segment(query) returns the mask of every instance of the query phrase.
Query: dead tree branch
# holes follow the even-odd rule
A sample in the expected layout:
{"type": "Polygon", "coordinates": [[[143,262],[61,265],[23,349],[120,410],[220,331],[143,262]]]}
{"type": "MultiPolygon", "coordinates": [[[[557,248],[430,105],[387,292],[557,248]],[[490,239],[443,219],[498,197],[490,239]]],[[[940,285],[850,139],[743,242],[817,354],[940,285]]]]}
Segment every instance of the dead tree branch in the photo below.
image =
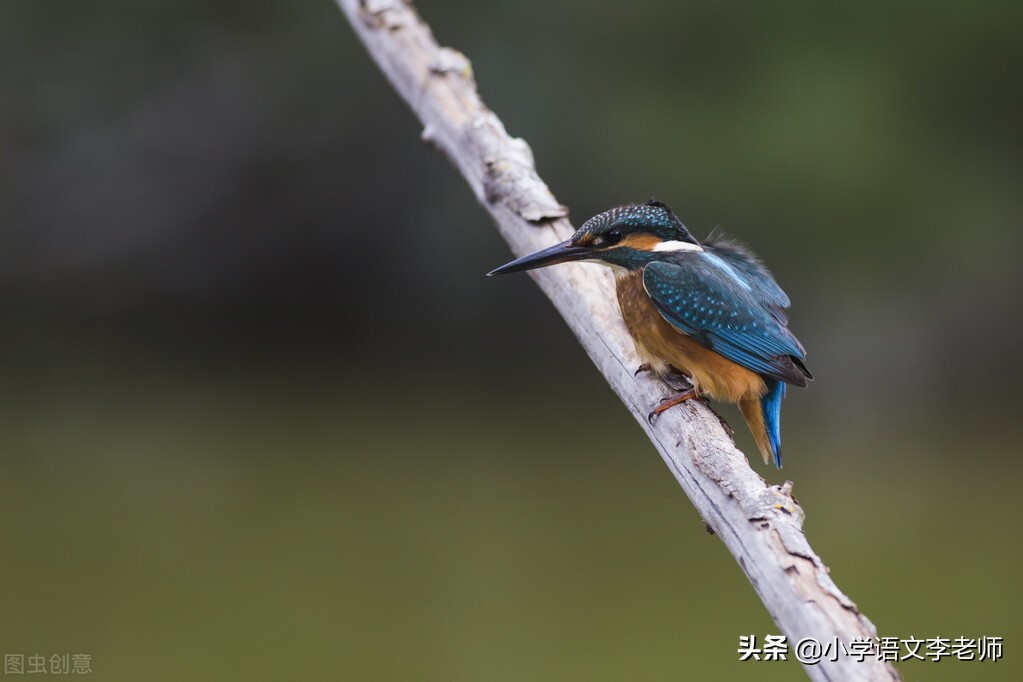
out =
{"type": "MultiPolygon", "coordinates": [[[[715,414],[697,401],[666,413],[651,427],[645,418],[650,406],[666,395],[663,388],[649,378],[632,376],[639,363],[616,305],[611,277],[593,268],[568,266],[534,271],[529,273],[555,305],[605,378],[636,418],[710,529],[719,537],[737,561],[791,646],[807,636],[819,641],[844,643],[877,637],[875,627],[837,587],[802,531],[804,513],[786,486],[768,486],[728,437],[715,414]]],[[[566,212],[536,173],[530,149],[523,140],[510,137],[499,119],[479,99],[469,60],[456,50],[439,46],[410,3],[399,0],[337,0],[341,8],[378,65],[424,125],[422,138],[442,151],[459,170],[517,256],[563,240],[573,232],[566,212]]],[[[871,657],[861,662],[843,655],[804,667],[812,680],[900,680],[894,668],[871,657]]]]}

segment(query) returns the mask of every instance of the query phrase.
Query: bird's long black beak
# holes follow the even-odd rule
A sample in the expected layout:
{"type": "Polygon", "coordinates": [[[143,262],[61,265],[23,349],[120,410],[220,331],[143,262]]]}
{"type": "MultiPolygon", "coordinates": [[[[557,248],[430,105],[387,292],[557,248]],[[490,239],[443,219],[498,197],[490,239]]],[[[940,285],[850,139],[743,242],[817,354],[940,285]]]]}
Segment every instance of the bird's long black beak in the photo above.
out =
{"type": "Polygon", "coordinates": [[[569,239],[560,243],[532,254],[523,257],[506,264],[488,273],[487,276],[492,276],[525,271],[559,263],[583,259],[591,255],[592,251],[589,247],[574,246],[569,239]]]}

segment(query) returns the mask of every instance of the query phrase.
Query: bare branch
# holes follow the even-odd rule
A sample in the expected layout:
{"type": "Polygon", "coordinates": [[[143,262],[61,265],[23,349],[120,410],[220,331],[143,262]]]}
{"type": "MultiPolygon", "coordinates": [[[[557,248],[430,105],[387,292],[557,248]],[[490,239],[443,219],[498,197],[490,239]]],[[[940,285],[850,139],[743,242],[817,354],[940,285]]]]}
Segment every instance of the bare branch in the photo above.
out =
{"type": "MultiPolygon", "coordinates": [[[[639,362],[617,307],[611,276],[594,268],[566,266],[529,272],[555,305],[605,378],[641,425],[702,517],[733,555],[790,645],[810,636],[820,641],[845,643],[877,637],[875,627],[837,587],[802,532],[803,511],[791,495],[791,484],[769,487],[727,436],[715,413],[697,401],[667,412],[651,427],[645,418],[650,407],[666,395],[664,388],[650,378],[632,376],[639,362]]],[[[441,150],[459,170],[517,256],[566,239],[573,231],[566,212],[536,173],[530,148],[523,140],[508,136],[501,121],[479,99],[468,58],[454,50],[438,46],[427,26],[409,3],[399,0],[338,0],[338,4],[386,76],[424,124],[423,139],[441,150]]],[[[839,654],[838,659],[804,667],[812,680],[900,680],[894,667],[869,657],[861,662],[839,654]]]]}

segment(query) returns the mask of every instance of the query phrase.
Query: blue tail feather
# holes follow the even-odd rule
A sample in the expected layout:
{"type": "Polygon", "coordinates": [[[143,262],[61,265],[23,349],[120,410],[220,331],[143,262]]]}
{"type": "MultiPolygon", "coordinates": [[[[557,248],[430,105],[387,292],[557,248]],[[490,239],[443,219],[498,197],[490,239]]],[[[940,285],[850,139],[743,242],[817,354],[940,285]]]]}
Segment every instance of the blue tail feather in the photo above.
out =
{"type": "Polygon", "coordinates": [[[782,401],[785,395],[786,386],[784,382],[773,379],[766,379],[768,390],[761,399],[761,404],[767,436],[772,450],[776,467],[780,469],[782,465],[782,459],[780,429],[780,417],[782,401]]]}

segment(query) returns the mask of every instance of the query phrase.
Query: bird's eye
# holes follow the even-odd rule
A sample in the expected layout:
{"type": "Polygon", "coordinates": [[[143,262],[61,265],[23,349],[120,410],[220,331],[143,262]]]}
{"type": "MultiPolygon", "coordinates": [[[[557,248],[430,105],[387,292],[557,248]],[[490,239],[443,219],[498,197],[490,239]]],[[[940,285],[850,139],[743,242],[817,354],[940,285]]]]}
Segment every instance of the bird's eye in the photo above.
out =
{"type": "Polygon", "coordinates": [[[623,239],[623,235],[621,231],[617,229],[613,229],[608,232],[605,236],[605,240],[604,240],[607,245],[613,245],[619,243],[623,239]]]}

